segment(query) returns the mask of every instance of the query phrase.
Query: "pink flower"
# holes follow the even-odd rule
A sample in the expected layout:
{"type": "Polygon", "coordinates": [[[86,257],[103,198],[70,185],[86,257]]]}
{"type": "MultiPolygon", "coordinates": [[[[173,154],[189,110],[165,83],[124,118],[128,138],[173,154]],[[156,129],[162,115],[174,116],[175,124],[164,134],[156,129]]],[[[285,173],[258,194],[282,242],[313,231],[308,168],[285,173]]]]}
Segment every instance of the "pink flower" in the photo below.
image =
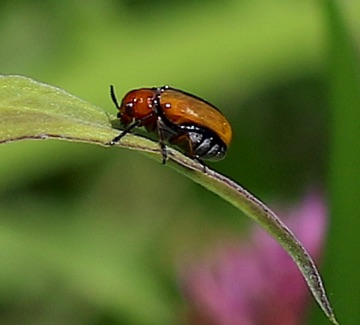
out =
{"type": "MultiPolygon", "coordinates": [[[[308,303],[311,296],[305,282],[293,261],[274,239],[257,226],[251,233],[246,241],[217,248],[213,253],[211,261],[194,263],[183,272],[182,280],[185,296],[190,308],[190,324],[201,325],[295,325],[304,324],[308,303]]],[[[300,205],[281,215],[287,215],[285,222],[301,241],[315,261],[320,258],[326,227],[326,208],[323,198],[317,193],[311,192],[305,198],[300,205]]]]}

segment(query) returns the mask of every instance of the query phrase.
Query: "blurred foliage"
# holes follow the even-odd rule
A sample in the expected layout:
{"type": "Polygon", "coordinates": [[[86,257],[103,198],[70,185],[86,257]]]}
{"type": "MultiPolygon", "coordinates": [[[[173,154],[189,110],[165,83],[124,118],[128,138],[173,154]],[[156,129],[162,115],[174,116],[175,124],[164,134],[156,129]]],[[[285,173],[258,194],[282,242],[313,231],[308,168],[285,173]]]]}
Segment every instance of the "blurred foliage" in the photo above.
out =
{"type": "MultiPolygon", "coordinates": [[[[331,111],[330,155],[329,178],[328,182],[331,195],[330,204],[333,218],[330,230],[325,275],[333,282],[332,288],[334,297],[338,297],[337,310],[343,324],[358,324],[360,320],[359,302],[360,298],[360,282],[358,278],[358,272],[360,265],[360,255],[354,250],[359,246],[358,234],[360,227],[360,202],[358,198],[359,191],[358,186],[360,179],[360,86],[360,67],[359,54],[350,29],[351,25],[346,22],[349,14],[353,15],[350,7],[342,6],[336,2],[329,1],[324,4],[325,21],[328,25],[329,55],[329,77],[327,81],[329,88],[329,100],[331,111]]],[[[317,313],[313,322],[315,325],[320,317],[317,313]]]]}
{"type": "MultiPolygon", "coordinates": [[[[333,106],[328,86],[334,75],[327,73],[329,63],[329,34],[336,33],[338,27],[330,31],[324,16],[327,1],[214,1],[100,1],[76,2],[67,0],[36,3],[20,1],[0,1],[0,73],[25,75],[63,88],[114,113],[108,92],[109,84],[115,84],[118,95],[136,87],[169,84],[207,99],[222,110],[234,128],[234,139],[227,158],[213,167],[236,180],[267,201],[294,201],[309,185],[328,186],[336,203],[336,193],[358,193],[357,182],[341,183],[341,172],[359,177],[358,164],[342,165],[350,156],[359,158],[358,149],[347,146],[343,151],[334,149],[337,128],[341,105],[333,106]]],[[[0,323],[6,324],[174,324],[183,316],[184,308],[176,278],[177,264],[192,255],[205,250],[224,237],[238,236],[247,226],[246,220],[239,222],[236,209],[158,163],[132,151],[98,148],[84,144],[73,144],[50,141],[27,141],[0,146],[0,323]]],[[[332,244],[327,254],[325,283],[329,291],[342,285],[342,269],[354,269],[345,263],[332,270],[332,260],[336,254],[336,245],[332,244]]],[[[352,42],[360,37],[360,2],[354,0],[346,2],[344,22],[349,26],[352,42]]],[[[335,309],[348,304],[347,299],[359,300],[360,292],[352,292],[352,297],[344,295],[345,289],[334,293],[335,309]]],[[[341,140],[351,144],[357,132],[350,133],[346,123],[341,125],[341,140]]],[[[346,109],[352,112],[349,122],[360,121],[359,107],[348,104],[346,109]]],[[[356,236],[348,236],[346,250],[355,249],[359,244],[356,236]]],[[[341,209],[334,207],[334,211],[340,214],[347,209],[345,204],[341,209]]],[[[334,213],[332,217],[340,223],[343,216],[334,213]]],[[[315,324],[327,324],[327,319],[321,317],[315,324]]],[[[349,209],[348,213],[355,213],[360,209],[349,209]]],[[[346,233],[346,228],[342,228],[341,237],[346,233]]],[[[357,230],[349,221],[347,226],[357,230]]]]}

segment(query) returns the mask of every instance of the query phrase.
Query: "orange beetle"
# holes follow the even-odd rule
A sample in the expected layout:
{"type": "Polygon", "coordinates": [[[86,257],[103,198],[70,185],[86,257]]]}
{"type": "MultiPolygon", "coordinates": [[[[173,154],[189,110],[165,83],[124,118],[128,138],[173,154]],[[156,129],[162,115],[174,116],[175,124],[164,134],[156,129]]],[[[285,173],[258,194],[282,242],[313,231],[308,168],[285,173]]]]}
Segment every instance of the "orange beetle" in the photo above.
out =
{"type": "Polygon", "coordinates": [[[123,99],[121,105],[118,104],[115,94],[113,86],[110,86],[110,92],[112,100],[119,111],[118,116],[125,129],[109,143],[112,145],[119,142],[122,137],[131,131],[136,127],[144,127],[147,131],[157,134],[163,158],[162,163],[166,164],[167,154],[165,142],[167,142],[178,147],[187,155],[192,158],[201,162],[201,159],[218,160],[222,159],[225,155],[232,138],[232,131],[229,123],[219,110],[209,103],[200,98],[177,89],[166,86],[155,88],[144,88],[133,90],[127,93],[123,99]]]}

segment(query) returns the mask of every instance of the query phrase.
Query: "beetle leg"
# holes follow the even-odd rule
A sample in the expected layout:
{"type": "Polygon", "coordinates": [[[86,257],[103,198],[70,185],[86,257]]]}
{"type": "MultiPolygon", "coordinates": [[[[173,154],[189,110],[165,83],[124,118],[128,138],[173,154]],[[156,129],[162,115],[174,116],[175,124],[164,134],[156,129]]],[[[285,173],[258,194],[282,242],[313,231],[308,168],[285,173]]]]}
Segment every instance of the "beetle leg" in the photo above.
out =
{"type": "Polygon", "coordinates": [[[190,156],[192,159],[202,165],[203,169],[203,172],[206,173],[206,169],[207,167],[203,160],[197,155],[194,154],[193,145],[189,137],[186,139],[188,140],[188,144],[190,156]]]}
{"type": "Polygon", "coordinates": [[[193,144],[191,140],[188,135],[185,133],[180,136],[171,139],[170,143],[179,147],[183,149],[182,150],[186,152],[186,156],[187,156],[202,165],[203,169],[203,172],[206,173],[206,170],[207,166],[200,157],[199,155],[194,154],[193,144]]]}
{"type": "Polygon", "coordinates": [[[162,157],[162,164],[166,164],[167,158],[167,149],[165,143],[165,139],[164,134],[162,130],[163,126],[162,124],[162,120],[160,116],[157,116],[157,128],[159,139],[159,143],[161,151],[162,157]]]}
{"type": "Polygon", "coordinates": [[[162,164],[165,165],[168,157],[167,156],[167,150],[166,146],[163,142],[159,141],[159,143],[161,148],[162,160],[162,164]]]}
{"type": "Polygon", "coordinates": [[[153,117],[153,115],[148,115],[141,119],[137,120],[133,123],[127,126],[121,133],[108,143],[109,145],[113,145],[120,141],[120,139],[135,128],[142,125],[146,120],[153,117]]]}
{"type": "Polygon", "coordinates": [[[123,130],[122,131],[119,135],[112,139],[108,144],[110,145],[114,145],[120,141],[120,139],[128,133],[130,132],[142,122],[142,120],[138,120],[128,126],[123,130]]]}
{"type": "Polygon", "coordinates": [[[205,174],[207,170],[207,166],[202,159],[201,160],[199,156],[195,156],[193,159],[198,162],[198,163],[202,165],[203,169],[203,171],[205,174]]]}

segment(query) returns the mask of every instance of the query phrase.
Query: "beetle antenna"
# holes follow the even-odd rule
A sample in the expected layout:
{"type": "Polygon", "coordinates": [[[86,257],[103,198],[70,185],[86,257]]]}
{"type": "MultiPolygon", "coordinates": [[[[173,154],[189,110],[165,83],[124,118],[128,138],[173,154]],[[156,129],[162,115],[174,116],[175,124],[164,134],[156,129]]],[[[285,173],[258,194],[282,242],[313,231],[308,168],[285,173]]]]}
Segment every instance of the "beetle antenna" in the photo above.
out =
{"type": "Polygon", "coordinates": [[[110,85],[110,92],[111,98],[115,105],[117,109],[119,109],[119,105],[115,94],[114,87],[113,85],[110,85]]]}

